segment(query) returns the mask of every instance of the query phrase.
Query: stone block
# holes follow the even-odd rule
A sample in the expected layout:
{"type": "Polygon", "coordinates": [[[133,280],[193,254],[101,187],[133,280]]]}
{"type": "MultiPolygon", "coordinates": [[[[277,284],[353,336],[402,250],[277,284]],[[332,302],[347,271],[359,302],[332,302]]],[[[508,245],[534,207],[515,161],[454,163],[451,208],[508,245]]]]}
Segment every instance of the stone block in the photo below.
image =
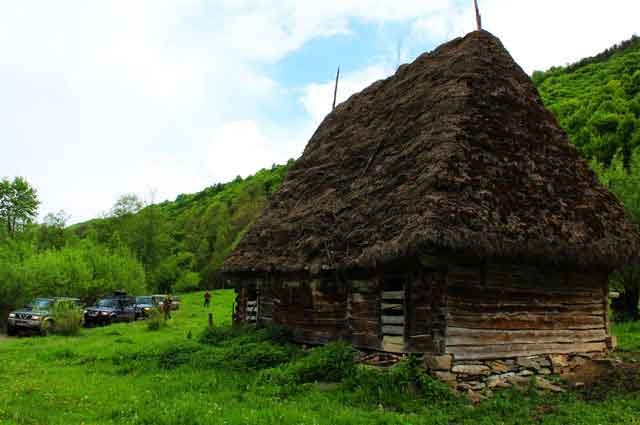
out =
{"type": "Polygon", "coordinates": [[[515,374],[511,372],[512,373],[508,373],[500,375],[494,375],[487,377],[486,384],[488,388],[506,388],[512,386],[506,381],[511,377],[515,376],[515,374]]]}
{"type": "Polygon", "coordinates": [[[439,380],[455,387],[457,383],[457,379],[456,375],[450,372],[436,371],[437,372],[433,372],[433,377],[439,380]]]}
{"type": "Polygon", "coordinates": [[[487,365],[464,364],[459,364],[461,365],[456,365],[451,369],[453,373],[460,374],[471,375],[473,376],[488,375],[491,373],[491,369],[487,365]]]}
{"type": "Polygon", "coordinates": [[[424,364],[427,369],[433,371],[450,371],[452,366],[452,355],[442,355],[438,356],[430,355],[426,355],[424,359],[424,364]]]}
{"type": "Polygon", "coordinates": [[[566,355],[550,355],[549,358],[551,362],[551,364],[554,369],[567,367],[569,365],[568,360],[568,356],[566,355]]]}
{"type": "Polygon", "coordinates": [[[514,369],[514,365],[510,365],[502,361],[492,361],[487,363],[487,366],[489,366],[493,372],[501,373],[505,373],[510,371],[514,369]]]}
{"type": "Polygon", "coordinates": [[[475,391],[477,391],[485,389],[486,385],[485,383],[477,381],[473,381],[469,382],[459,383],[457,387],[459,390],[466,391],[470,390],[475,391]]]}
{"type": "Polygon", "coordinates": [[[544,378],[540,377],[539,376],[536,380],[536,386],[541,389],[544,390],[555,392],[565,392],[565,390],[559,386],[552,383],[544,378]]]}
{"type": "Polygon", "coordinates": [[[522,367],[525,368],[531,369],[535,369],[539,368],[539,364],[536,359],[537,358],[531,357],[521,357],[517,359],[517,364],[522,367]]]}

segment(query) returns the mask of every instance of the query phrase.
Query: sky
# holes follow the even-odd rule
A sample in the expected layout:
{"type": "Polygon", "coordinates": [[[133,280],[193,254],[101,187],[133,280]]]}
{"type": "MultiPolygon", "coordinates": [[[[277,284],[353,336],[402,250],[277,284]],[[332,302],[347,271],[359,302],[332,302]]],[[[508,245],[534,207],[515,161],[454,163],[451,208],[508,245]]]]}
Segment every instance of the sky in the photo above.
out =
{"type": "MultiPolygon", "coordinates": [[[[37,190],[41,201],[40,216],[64,210],[74,223],[105,214],[122,194],[135,193],[150,203],[174,198],[180,193],[194,193],[218,182],[226,182],[299,156],[318,125],[331,108],[336,68],[341,67],[338,101],[393,73],[399,64],[407,62],[449,40],[474,30],[472,0],[105,0],[101,1],[69,0],[0,0],[0,177],[24,176],[37,190]]],[[[573,62],[640,33],[640,0],[479,0],[484,28],[498,36],[527,73],[573,62]]]]}

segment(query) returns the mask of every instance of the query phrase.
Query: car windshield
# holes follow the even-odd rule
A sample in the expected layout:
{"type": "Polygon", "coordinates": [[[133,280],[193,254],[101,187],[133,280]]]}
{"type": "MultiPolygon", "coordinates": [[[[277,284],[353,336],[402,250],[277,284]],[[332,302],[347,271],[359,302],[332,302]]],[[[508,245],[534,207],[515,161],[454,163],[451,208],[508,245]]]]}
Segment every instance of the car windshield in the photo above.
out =
{"type": "Polygon", "coordinates": [[[35,310],[48,310],[51,305],[52,301],[48,299],[35,299],[32,304],[32,308],[35,310]]]}
{"type": "Polygon", "coordinates": [[[114,308],[117,306],[117,302],[115,300],[111,299],[103,299],[98,301],[97,306],[100,307],[110,308],[114,308]]]}
{"type": "Polygon", "coordinates": [[[140,296],[142,297],[136,297],[136,303],[139,304],[152,304],[152,297],[144,296],[140,296]]]}

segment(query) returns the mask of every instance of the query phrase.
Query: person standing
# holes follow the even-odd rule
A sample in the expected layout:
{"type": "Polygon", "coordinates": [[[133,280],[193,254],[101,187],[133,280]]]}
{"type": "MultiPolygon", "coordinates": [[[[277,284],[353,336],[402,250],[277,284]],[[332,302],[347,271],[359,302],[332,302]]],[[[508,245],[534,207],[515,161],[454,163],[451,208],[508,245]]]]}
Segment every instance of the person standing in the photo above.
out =
{"type": "Polygon", "coordinates": [[[204,306],[205,308],[209,308],[210,306],[211,297],[212,297],[210,292],[207,290],[204,295],[204,306]]]}
{"type": "Polygon", "coordinates": [[[162,308],[164,313],[164,317],[165,321],[171,319],[172,299],[171,295],[167,295],[164,300],[163,303],[162,308]]]}

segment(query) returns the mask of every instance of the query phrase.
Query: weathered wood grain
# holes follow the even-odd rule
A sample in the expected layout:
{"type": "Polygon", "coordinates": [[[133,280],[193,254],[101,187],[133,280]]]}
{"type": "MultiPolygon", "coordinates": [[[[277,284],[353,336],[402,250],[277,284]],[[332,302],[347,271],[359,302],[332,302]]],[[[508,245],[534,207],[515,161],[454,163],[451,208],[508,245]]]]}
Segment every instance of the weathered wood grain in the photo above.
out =
{"type": "Polygon", "coordinates": [[[529,330],[536,329],[540,330],[549,329],[604,329],[604,320],[602,316],[576,316],[566,313],[548,315],[540,314],[507,314],[485,315],[447,315],[447,326],[454,327],[477,329],[529,330]]]}
{"type": "Polygon", "coordinates": [[[462,328],[457,328],[449,327],[447,330],[447,346],[468,345],[474,345],[478,346],[487,345],[513,344],[516,343],[525,344],[548,343],[572,343],[603,342],[607,335],[604,329],[586,330],[485,330],[462,328]]]}
{"type": "Polygon", "coordinates": [[[553,343],[527,344],[515,344],[472,346],[446,346],[446,352],[454,355],[456,360],[481,360],[528,356],[547,354],[566,354],[596,352],[604,352],[606,349],[606,344],[602,342],[588,343],[565,344],[553,343]]]}
{"type": "Polygon", "coordinates": [[[396,335],[400,336],[404,335],[404,326],[383,325],[382,327],[382,331],[383,335],[396,335]]]}

